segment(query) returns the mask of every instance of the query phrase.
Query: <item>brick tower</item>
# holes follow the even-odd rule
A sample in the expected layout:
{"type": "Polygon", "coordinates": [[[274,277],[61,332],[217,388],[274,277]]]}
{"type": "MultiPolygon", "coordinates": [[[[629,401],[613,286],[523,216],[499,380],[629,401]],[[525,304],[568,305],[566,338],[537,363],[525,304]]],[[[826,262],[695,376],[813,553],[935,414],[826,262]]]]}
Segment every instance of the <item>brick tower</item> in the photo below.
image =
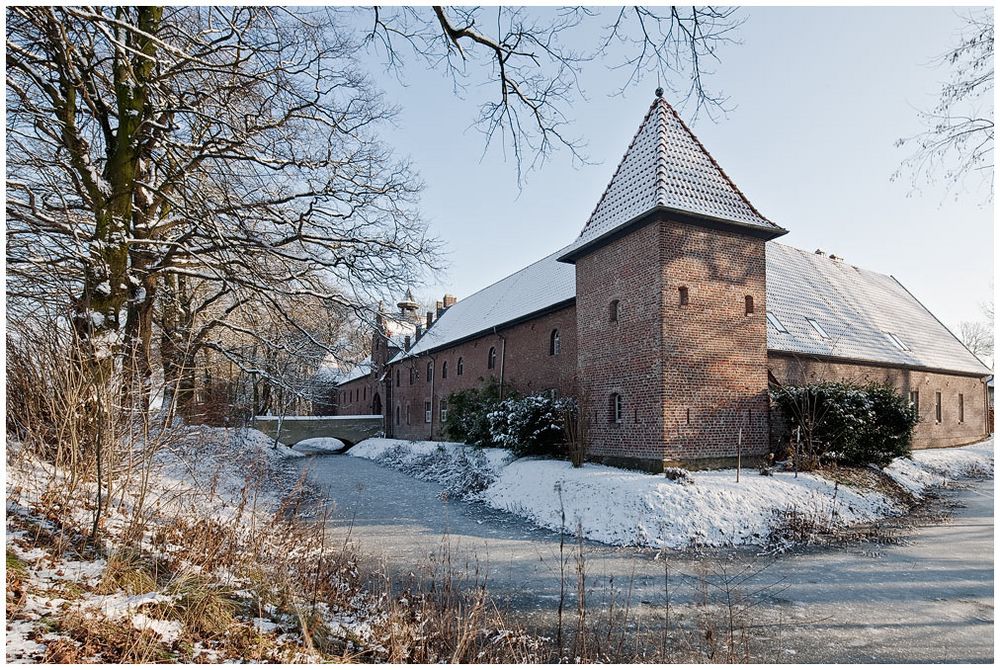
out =
{"type": "Polygon", "coordinates": [[[741,432],[743,454],[766,453],[768,425],[765,277],[765,242],[787,232],[762,216],[726,175],[659,92],[579,238],[558,259],[576,265],[578,393],[588,424],[588,453],[595,459],[658,470],[678,462],[695,464],[734,457],[741,432]]]}

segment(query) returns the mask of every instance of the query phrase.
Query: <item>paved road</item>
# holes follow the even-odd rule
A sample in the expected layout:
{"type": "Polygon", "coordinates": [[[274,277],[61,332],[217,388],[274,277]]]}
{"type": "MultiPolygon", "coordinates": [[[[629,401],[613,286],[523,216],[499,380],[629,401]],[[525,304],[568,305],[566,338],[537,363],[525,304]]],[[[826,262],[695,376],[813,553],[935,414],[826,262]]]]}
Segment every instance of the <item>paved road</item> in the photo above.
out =
{"type": "MultiPolygon", "coordinates": [[[[990,662],[993,658],[993,482],[982,482],[944,493],[945,500],[959,505],[948,521],[902,529],[899,544],[860,543],[845,549],[808,550],[769,559],[747,551],[675,552],[614,548],[592,543],[584,544],[589,601],[602,601],[630,586],[638,610],[661,611],[664,600],[664,562],[670,565],[670,603],[680,612],[698,598],[699,574],[718,582],[720,573],[748,575],[741,588],[745,594],[760,591],[761,606],[755,609],[754,620],[765,626],[771,660],[790,662],[990,662]]],[[[333,503],[332,533],[342,536],[348,531],[366,552],[384,556],[390,567],[405,572],[449,556],[452,565],[486,575],[491,592],[534,621],[544,621],[552,615],[559,597],[559,536],[534,527],[519,518],[472,503],[447,499],[438,485],[421,482],[368,461],[347,456],[323,456],[308,460],[312,479],[326,489],[333,503]]]]}

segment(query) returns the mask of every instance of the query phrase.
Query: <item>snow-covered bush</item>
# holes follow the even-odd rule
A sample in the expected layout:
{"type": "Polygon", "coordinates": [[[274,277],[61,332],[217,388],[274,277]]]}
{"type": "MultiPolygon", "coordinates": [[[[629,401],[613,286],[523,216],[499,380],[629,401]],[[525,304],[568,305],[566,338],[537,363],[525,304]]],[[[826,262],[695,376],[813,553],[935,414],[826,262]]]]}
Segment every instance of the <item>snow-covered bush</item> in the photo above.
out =
{"type": "Polygon", "coordinates": [[[508,448],[518,456],[535,455],[563,455],[566,445],[565,432],[565,423],[567,414],[572,412],[575,404],[571,398],[554,396],[554,394],[545,393],[516,398],[506,398],[487,416],[493,442],[498,446],[508,448]]]}
{"type": "Polygon", "coordinates": [[[909,455],[912,433],[918,419],[915,408],[894,387],[883,384],[871,384],[864,386],[840,382],[826,382],[801,386],[784,386],[772,392],[772,398],[786,418],[792,435],[798,430],[801,436],[801,466],[809,467],[823,460],[832,460],[845,465],[865,465],[871,463],[884,467],[897,457],[909,455]]]}
{"type": "Polygon", "coordinates": [[[665,467],[662,472],[666,478],[681,484],[693,484],[694,480],[688,470],[678,467],[665,467]]]}
{"type": "Polygon", "coordinates": [[[500,402],[499,383],[493,378],[482,386],[452,393],[447,397],[448,413],[445,423],[445,430],[450,439],[467,444],[478,446],[493,446],[494,442],[490,429],[489,414],[497,408],[500,402]]]}

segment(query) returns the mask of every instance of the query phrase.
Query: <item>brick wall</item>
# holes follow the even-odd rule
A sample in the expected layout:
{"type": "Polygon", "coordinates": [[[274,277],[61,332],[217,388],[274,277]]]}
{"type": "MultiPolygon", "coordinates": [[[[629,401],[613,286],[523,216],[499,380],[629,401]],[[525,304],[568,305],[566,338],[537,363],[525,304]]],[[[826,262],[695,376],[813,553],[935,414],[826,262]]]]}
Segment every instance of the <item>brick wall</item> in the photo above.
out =
{"type": "MultiPolygon", "coordinates": [[[[371,374],[364,377],[348,382],[337,387],[337,415],[368,415],[374,413],[375,407],[375,397],[378,390],[375,379],[371,374]]],[[[379,394],[380,399],[383,394],[379,394]]]]}
{"type": "Polygon", "coordinates": [[[602,460],[655,468],[663,459],[664,432],[663,417],[664,397],[662,347],[662,301],[660,261],[660,226],[653,224],[641,228],[578,259],[576,265],[577,321],[579,398],[587,423],[588,455],[602,460]],[[621,394],[622,414],[620,424],[612,420],[612,394],[621,394]],[[610,321],[610,305],[613,300],[619,300],[617,324],[610,321]]]}
{"type": "Polygon", "coordinates": [[[871,382],[890,383],[907,396],[912,391],[918,391],[920,421],[914,433],[913,448],[925,448],[959,446],[983,439],[986,435],[986,406],[985,385],[983,379],[974,377],[851,363],[845,363],[798,357],[772,352],[769,357],[769,366],[773,375],[781,384],[798,384],[822,381],[848,381],[862,384],[871,382]],[[935,393],[941,393],[942,420],[937,422],[935,393]],[[964,421],[960,421],[959,394],[963,395],[964,421]]]}
{"type": "Polygon", "coordinates": [[[666,434],[665,459],[685,460],[735,457],[742,430],[742,454],[762,454],[768,451],[768,418],[766,324],[766,266],[764,241],[740,234],[672,222],[661,223],[660,241],[663,294],[664,421],[666,434]],[[688,304],[681,306],[680,289],[686,287],[688,304]],[[747,296],[752,300],[753,313],[747,315],[747,296]]]}
{"type": "Polygon", "coordinates": [[[511,327],[428,354],[414,357],[391,366],[389,379],[393,406],[389,408],[390,434],[405,439],[444,439],[441,418],[441,401],[453,392],[480,386],[492,377],[500,380],[502,363],[504,388],[514,388],[523,393],[554,389],[563,395],[575,395],[576,361],[576,308],[571,306],[511,327]],[[558,355],[550,355],[550,339],[553,329],[559,329],[560,349],[558,355]],[[496,368],[488,370],[488,354],[491,347],[496,349],[496,368]],[[426,402],[431,402],[432,421],[425,421],[426,402]],[[463,375],[458,375],[459,357],[463,363],[463,375]],[[428,380],[428,363],[433,367],[432,379],[428,380]],[[445,362],[448,366],[447,377],[442,374],[445,362]],[[413,383],[409,383],[412,369],[413,383]]]}

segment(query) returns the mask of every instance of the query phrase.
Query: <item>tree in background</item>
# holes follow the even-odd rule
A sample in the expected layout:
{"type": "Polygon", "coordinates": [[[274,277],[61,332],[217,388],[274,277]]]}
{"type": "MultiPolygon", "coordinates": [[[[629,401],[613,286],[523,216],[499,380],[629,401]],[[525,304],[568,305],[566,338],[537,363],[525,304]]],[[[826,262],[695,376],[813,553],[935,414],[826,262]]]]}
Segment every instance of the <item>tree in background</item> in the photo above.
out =
{"type": "Polygon", "coordinates": [[[913,152],[904,162],[893,178],[901,176],[904,171],[911,173],[914,187],[922,181],[932,182],[939,177],[951,188],[962,183],[970,176],[978,175],[988,188],[987,201],[992,201],[994,130],[993,106],[994,44],[993,8],[971,10],[965,17],[962,35],[954,47],[936,59],[937,65],[948,69],[948,78],[941,88],[936,106],[918,113],[925,129],[916,135],[897,140],[897,146],[910,148],[913,152]]]}

